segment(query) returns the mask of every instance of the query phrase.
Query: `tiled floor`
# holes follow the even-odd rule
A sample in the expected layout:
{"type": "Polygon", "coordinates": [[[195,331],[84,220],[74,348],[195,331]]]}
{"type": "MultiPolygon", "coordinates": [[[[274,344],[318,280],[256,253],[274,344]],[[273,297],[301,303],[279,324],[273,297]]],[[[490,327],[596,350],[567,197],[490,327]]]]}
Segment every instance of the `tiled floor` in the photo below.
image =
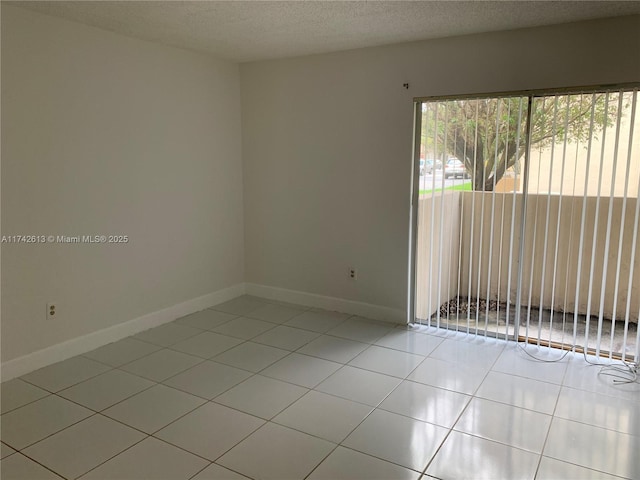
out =
{"type": "MultiPolygon", "coordinates": [[[[245,296],[1,384],[1,479],[195,479],[416,479],[640,479],[640,383],[617,386],[578,356],[569,355],[557,363],[535,362],[514,344],[421,327],[400,327],[337,313],[308,309],[245,296]]],[[[527,347],[531,353],[547,360],[559,353],[527,347]]]]}

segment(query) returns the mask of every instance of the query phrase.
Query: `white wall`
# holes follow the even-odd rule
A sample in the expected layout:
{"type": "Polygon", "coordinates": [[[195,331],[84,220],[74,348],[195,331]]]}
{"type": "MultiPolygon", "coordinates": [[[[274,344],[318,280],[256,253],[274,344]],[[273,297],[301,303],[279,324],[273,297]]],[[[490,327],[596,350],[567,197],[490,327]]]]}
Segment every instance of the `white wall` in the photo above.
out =
{"type": "Polygon", "coordinates": [[[640,80],[639,40],[640,16],[477,35],[275,61],[249,63],[241,66],[244,181],[246,281],[359,301],[400,309],[406,306],[410,168],[412,148],[412,97],[417,97],[629,82],[640,80]],[[359,268],[359,279],[353,282],[345,274],[349,265],[359,268]],[[408,91],[401,85],[410,83],[408,91]]]}
{"type": "Polygon", "coordinates": [[[2,362],[231,286],[243,280],[243,224],[239,66],[201,55],[133,39],[67,21],[18,9],[2,4],[2,235],[34,234],[61,235],[126,234],[131,239],[127,245],[2,245],[2,362]],[[58,320],[46,322],[45,305],[52,300],[58,303],[58,320]]]}

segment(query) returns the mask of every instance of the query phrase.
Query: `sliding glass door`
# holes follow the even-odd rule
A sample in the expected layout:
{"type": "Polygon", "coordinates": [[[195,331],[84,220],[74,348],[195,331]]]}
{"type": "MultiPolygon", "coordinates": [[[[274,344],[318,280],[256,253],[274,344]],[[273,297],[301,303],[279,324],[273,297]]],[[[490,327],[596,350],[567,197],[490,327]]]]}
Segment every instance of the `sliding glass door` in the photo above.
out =
{"type": "Polygon", "coordinates": [[[638,252],[638,236],[640,173],[640,124],[637,88],[465,98],[426,99],[416,102],[416,139],[413,192],[411,321],[425,325],[573,349],[585,348],[597,354],[629,359],[638,358],[638,318],[640,314],[640,260],[638,252]]]}

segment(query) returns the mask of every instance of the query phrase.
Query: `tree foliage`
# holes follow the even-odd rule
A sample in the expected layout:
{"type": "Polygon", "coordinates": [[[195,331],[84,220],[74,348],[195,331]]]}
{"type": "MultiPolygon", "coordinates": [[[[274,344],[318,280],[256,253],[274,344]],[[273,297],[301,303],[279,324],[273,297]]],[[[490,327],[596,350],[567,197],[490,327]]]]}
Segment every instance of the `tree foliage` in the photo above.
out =
{"type": "MultiPolygon", "coordinates": [[[[492,191],[508,169],[518,167],[526,149],[526,140],[528,97],[508,97],[504,98],[468,99],[423,103],[422,140],[429,155],[446,160],[448,156],[454,156],[464,162],[467,172],[472,176],[473,190],[492,191]]],[[[598,94],[564,95],[533,98],[532,106],[530,148],[544,148],[555,142],[575,142],[586,143],[591,135],[597,135],[606,127],[613,125],[618,114],[619,94],[598,94]]]]}

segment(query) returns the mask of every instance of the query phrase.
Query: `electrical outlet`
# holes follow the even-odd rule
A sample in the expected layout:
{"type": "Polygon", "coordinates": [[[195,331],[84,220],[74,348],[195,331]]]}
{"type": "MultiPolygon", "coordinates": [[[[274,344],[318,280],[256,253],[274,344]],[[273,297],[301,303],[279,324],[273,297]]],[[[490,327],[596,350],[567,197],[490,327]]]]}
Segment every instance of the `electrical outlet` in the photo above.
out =
{"type": "Polygon", "coordinates": [[[349,278],[353,280],[357,280],[357,276],[358,274],[357,269],[353,267],[349,267],[348,272],[348,274],[349,278]]]}
{"type": "Polygon", "coordinates": [[[46,314],[46,319],[49,320],[53,320],[57,318],[57,304],[55,303],[47,303],[46,314]]]}

